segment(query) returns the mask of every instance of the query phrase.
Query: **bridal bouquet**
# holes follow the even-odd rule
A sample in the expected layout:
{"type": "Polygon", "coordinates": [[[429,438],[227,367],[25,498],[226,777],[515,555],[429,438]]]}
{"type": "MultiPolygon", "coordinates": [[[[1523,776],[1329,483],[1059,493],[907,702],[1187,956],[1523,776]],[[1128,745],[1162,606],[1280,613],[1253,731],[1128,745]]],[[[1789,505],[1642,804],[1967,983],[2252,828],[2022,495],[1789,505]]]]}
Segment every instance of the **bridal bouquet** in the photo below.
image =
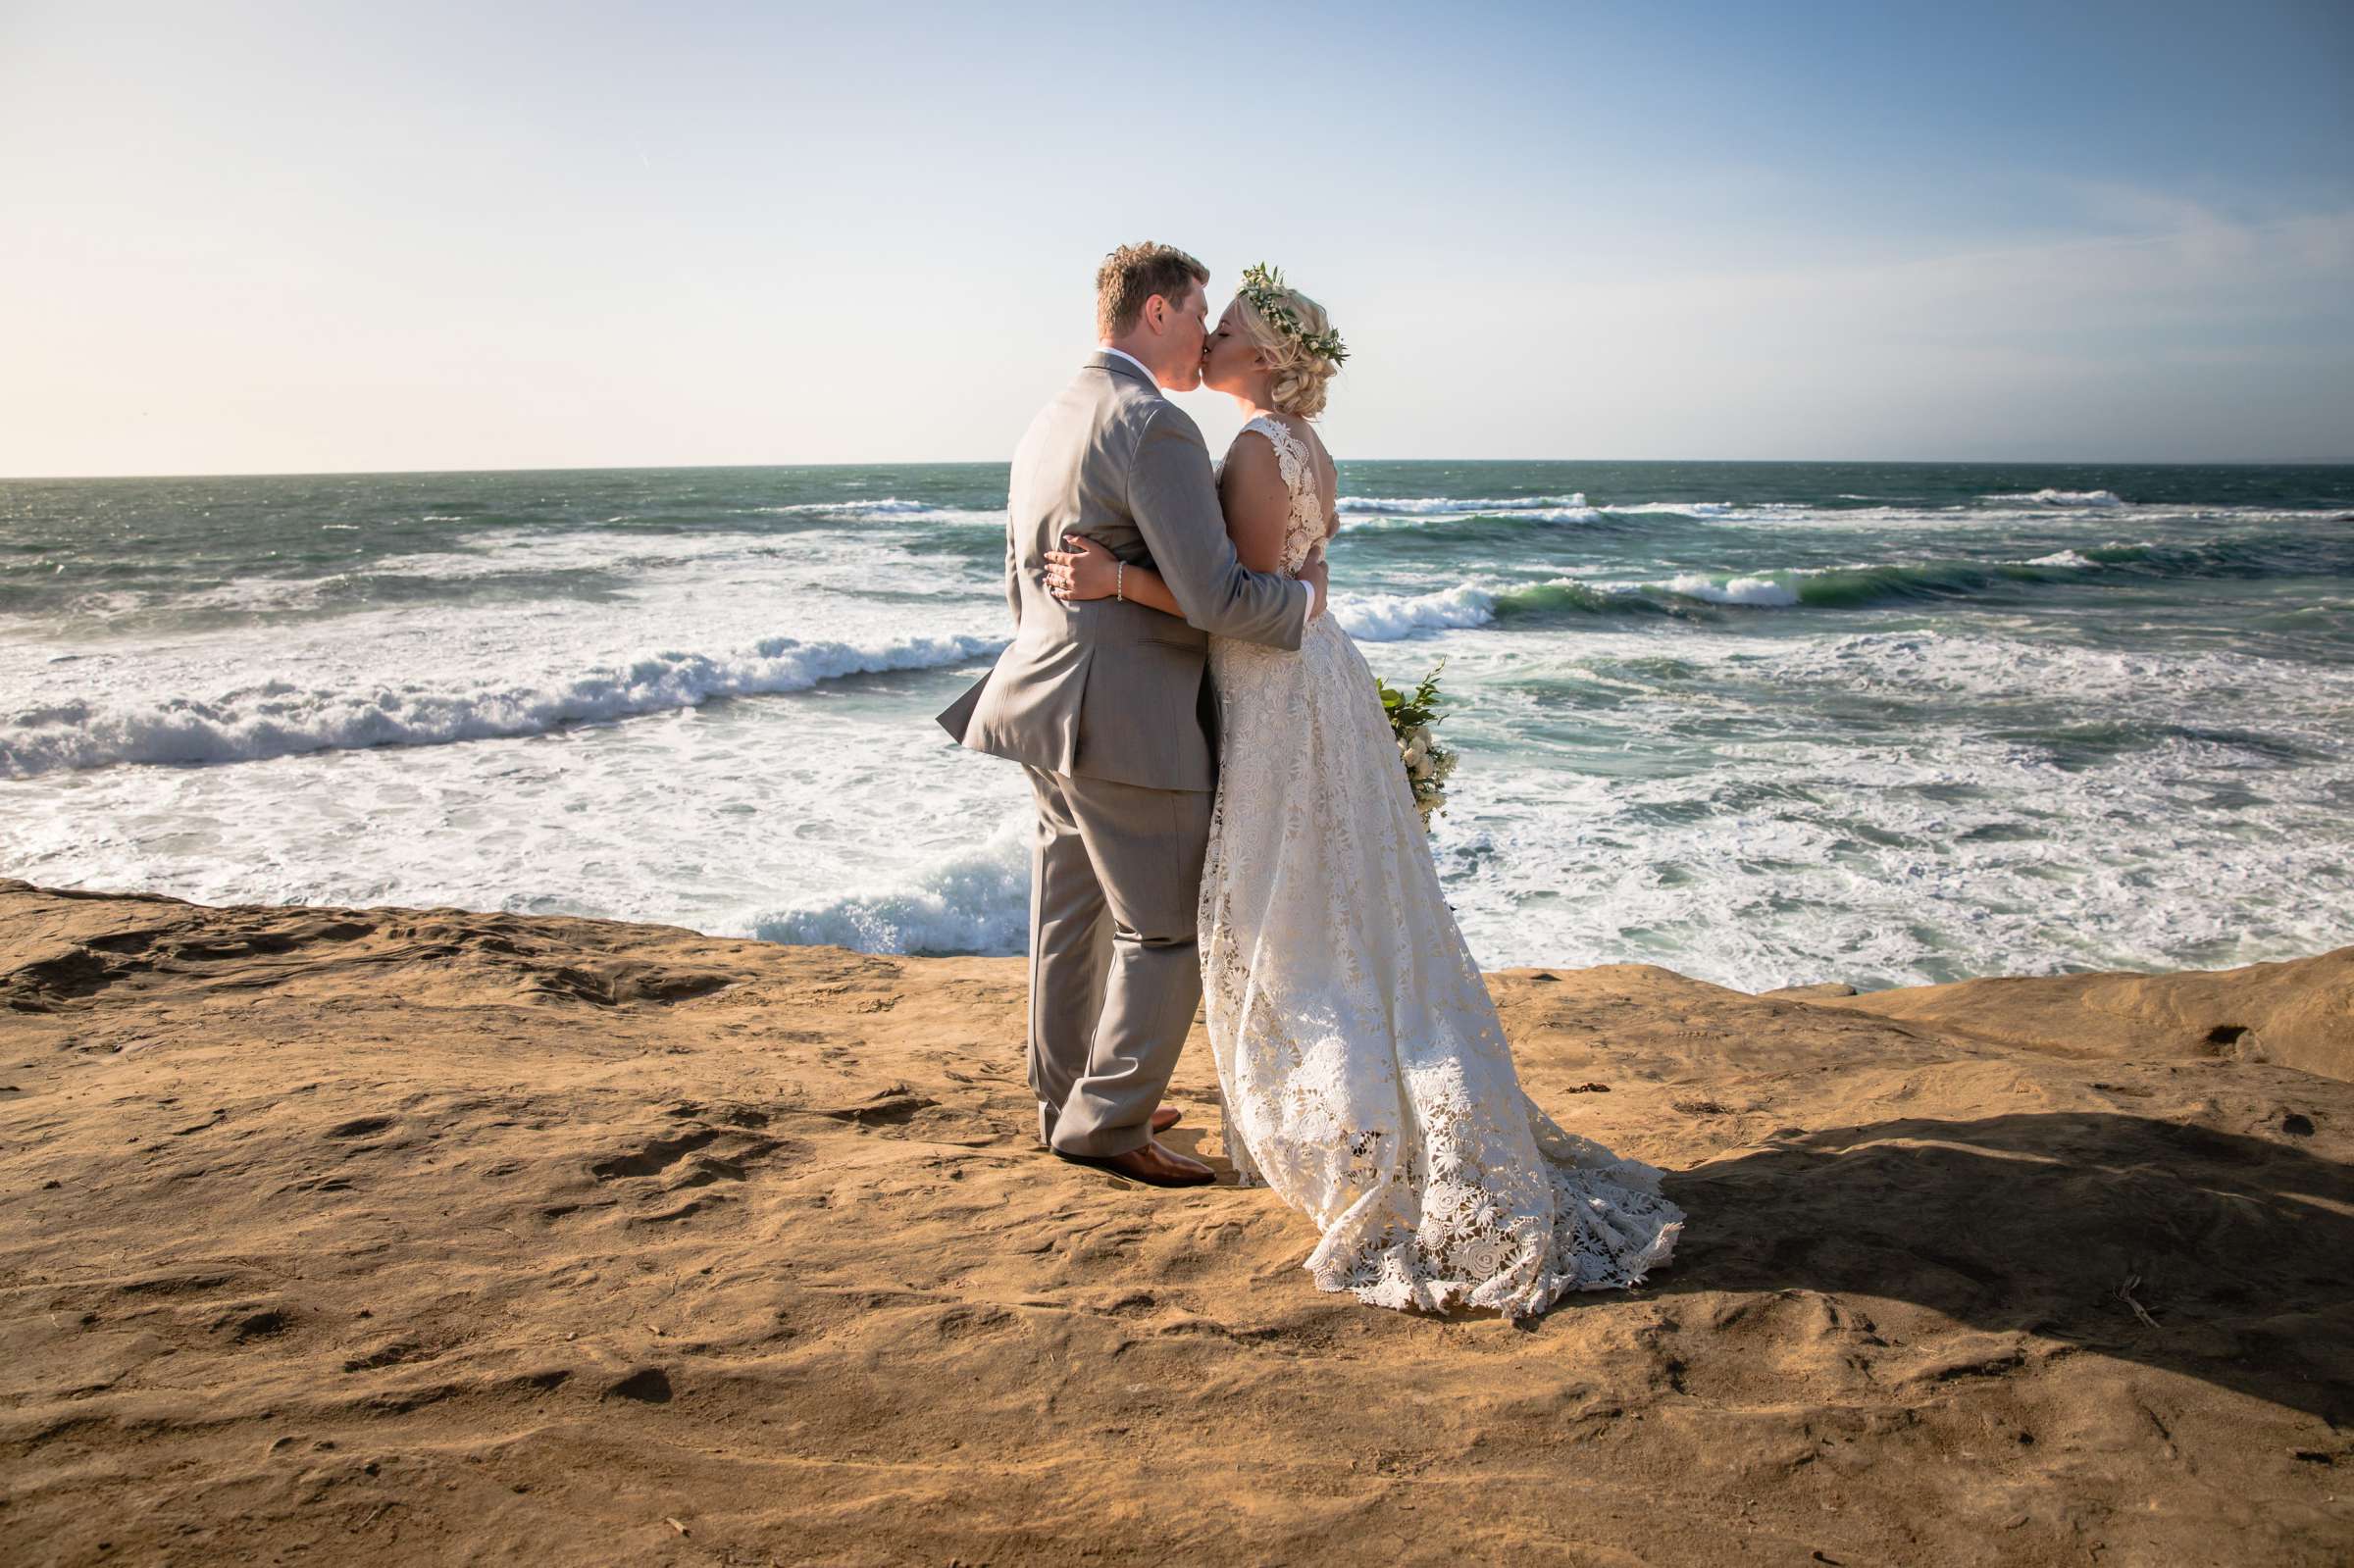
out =
{"type": "Polygon", "coordinates": [[[1416,807],[1427,831],[1434,812],[1444,812],[1445,784],[1458,762],[1458,753],[1437,743],[1431,728],[1443,720],[1438,680],[1444,659],[1408,693],[1401,692],[1376,677],[1377,688],[1399,747],[1416,807]]]}

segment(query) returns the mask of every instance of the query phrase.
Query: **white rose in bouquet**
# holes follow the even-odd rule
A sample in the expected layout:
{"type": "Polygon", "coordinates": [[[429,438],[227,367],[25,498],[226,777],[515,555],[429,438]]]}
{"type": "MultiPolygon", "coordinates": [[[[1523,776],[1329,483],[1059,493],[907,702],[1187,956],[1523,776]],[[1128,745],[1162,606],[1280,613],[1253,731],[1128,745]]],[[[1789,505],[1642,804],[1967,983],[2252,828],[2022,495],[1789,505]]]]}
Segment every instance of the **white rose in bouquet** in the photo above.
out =
{"type": "Polygon", "coordinates": [[[1430,729],[1444,717],[1439,707],[1438,675],[1444,660],[1409,693],[1402,693],[1376,678],[1378,690],[1393,730],[1415,807],[1427,830],[1433,815],[1444,811],[1445,782],[1454,770],[1458,754],[1438,743],[1430,729]]]}

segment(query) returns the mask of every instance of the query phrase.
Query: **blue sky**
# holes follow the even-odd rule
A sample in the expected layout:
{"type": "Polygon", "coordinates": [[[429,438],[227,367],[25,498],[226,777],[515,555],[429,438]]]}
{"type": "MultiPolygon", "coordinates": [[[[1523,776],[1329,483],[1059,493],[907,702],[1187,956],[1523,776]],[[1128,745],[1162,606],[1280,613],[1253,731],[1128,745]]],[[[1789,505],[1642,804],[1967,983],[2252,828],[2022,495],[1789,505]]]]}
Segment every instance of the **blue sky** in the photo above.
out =
{"type": "MultiPolygon", "coordinates": [[[[1214,268],[1213,294],[1262,258],[1327,304],[1354,350],[1324,424],[1336,453],[1358,456],[2354,461],[2354,6],[1170,7],[1143,26],[1126,7],[77,6],[0,2],[0,294],[13,303],[0,404],[0,475],[999,459],[1089,341],[1092,268],[1112,243],[1151,236],[1187,245],[1214,268]]],[[[1223,398],[1188,398],[1215,440],[1236,422],[1223,398]]]]}

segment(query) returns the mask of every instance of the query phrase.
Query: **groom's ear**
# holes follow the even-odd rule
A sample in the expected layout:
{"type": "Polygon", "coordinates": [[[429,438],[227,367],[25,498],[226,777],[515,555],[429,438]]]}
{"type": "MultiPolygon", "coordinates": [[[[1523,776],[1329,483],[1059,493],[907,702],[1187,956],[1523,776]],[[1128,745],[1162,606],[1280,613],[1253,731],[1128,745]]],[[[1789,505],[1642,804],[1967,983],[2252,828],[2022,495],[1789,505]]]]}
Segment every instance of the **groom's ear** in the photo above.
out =
{"type": "Polygon", "coordinates": [[[1201,309],[1205,316],[1206,295],[1198,281],[1190,281],[1177,297],[1157,292],[1148,296],[1139,317],[1157,334],[1170,330],[1177,320],[1193,309],[1201,309]]]}

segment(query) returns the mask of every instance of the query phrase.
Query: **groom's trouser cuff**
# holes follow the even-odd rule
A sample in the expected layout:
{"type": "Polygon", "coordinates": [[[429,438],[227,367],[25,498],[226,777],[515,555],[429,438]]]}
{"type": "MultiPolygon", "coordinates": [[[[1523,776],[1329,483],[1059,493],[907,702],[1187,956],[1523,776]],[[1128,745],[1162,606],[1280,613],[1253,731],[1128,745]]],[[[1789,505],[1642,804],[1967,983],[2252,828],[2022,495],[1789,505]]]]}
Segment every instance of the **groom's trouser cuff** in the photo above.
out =
{"type": "Polygon", "coordinates": [[[1141,1148],[1151,1139],[1149,1117],[1164,1092],[1199,1002],[1201,983],[1195,939],[1196,905],[1212,797],[1205,792],[1151,789],[1030,769],[1040,819],[1034,854],[1030,1059],[1032,1084],[1042,1103],[1041,1136],[1062,1152],[1102,1156],[1141,1148]]]}

